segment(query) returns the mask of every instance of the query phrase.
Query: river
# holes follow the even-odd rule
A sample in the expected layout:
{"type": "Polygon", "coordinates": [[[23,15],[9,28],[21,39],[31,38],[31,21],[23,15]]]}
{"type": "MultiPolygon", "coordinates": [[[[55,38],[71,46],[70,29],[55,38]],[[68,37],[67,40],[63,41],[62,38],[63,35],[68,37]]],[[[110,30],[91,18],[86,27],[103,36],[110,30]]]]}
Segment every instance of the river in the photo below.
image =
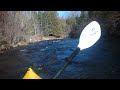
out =
{"type": "MultiPolygon", "coordinates": [[[[52,79],[64,64],[66,63],[65,58],[69,57],[71,54],[76,48],[79,41],[80,40],[76,39],[66,38],[68,39],[58,40],[51,40],[38,42],[22,47],[9,50],[2,54],[0,54],[0,79],[22,79],[26,72],[29,67],[31,67],[41,78],[46,79],[52,79]]],[[[120,44],[119,39],[112,39],[110,38],[106,39],[102,37],[103,38],[100,38],[98,42],[91,47],[87,49],[80,51],[74,59],[72,63],[59,75],[58,79],[120,79],[120,44]]]]}

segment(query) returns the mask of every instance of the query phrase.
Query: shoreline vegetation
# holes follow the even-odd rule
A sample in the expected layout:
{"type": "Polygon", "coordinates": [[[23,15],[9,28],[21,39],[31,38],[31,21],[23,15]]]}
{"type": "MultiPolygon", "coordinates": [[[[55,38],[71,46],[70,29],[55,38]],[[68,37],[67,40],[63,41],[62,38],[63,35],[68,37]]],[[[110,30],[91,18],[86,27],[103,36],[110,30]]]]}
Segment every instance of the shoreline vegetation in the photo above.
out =
{"type": "Polygon", "coordinates": [[[120,36],[120,12],[118,11],[81,11],[81,13],[79,17],[77,11],[71,11],[70,15],[67,16],[67,18],[60,18],[58,15],[57,11],[16,11],[0,11],[0,53],[2,53],[5,51],[10,49],[11,48],[19,47],[24,45],[28,45],[30,43],[39,42],[39,41],[55,39],[74,38],[79,38],[81,32],[87,24],[91,22],[92,21],[96,21],[100,24],[102,32],[102,34],[104,37],[108,37],[107,36],[119,38],[120,36]]]}
{"type": "Polygon", "coordinates": [[[3,43],[5,44],[1,45],[0,49],[0,53],[4,53],[4,51],[6,51],[10,49],[16,48],[29,45],[30,44],[43,41],[49,40],[53,40],[64,39],[63,37],[59,38],[53,37],[54,36],[43,37],[41,38],[37,36],[32,36],[34,37],[31,37],[29,42],[22,42],[24,41],[19,42],[16,44],[12,46],[8,46],[10,45],[6,43],[7,44],[3,43]]]}

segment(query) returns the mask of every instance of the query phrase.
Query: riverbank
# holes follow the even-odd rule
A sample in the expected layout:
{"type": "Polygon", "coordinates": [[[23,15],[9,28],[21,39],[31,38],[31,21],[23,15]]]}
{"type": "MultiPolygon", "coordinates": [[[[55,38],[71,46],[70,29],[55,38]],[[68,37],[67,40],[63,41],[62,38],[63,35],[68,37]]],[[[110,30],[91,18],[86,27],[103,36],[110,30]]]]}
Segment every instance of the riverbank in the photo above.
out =
{"type": "Polygon", "coordinates": [[[44,37],[35,36],[31,36],[29,40],[25,42],[22,41],[17,43],[18,44],[10,45],[8,43],[4,42],[3,43],[0,47],[0,53],[4,53],[4,52],[14,48],[17,48],[26,46],[32,43],[40,42],[41,41],[51,40],[64,39],[64,37],[60,38],[62,37],[58,38],[52,36],[44,37]]]}

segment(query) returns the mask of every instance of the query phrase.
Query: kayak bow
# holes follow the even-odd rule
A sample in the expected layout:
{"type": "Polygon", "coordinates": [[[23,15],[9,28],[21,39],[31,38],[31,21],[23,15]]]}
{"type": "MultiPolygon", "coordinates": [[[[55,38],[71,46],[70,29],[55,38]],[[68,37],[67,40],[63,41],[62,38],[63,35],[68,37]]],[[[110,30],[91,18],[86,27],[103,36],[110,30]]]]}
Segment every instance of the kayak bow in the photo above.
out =
{"type": "Polygon", "coordinates": [[[30,67],[24,76],[23,79],[43,79],[35,73],[30,67]]]}

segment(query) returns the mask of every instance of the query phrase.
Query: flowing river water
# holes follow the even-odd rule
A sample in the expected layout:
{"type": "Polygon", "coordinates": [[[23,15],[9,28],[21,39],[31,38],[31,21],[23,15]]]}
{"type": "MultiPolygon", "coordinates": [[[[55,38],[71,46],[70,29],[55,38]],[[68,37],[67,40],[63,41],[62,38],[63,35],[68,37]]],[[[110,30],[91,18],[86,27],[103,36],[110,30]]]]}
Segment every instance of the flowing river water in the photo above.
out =
{"type": "MultiPolygon", "coordinates": [[[[67,38],[68,39],[58,40],[52,40],[37,42],[23,47],[17,48],[12,49],[2,54],[0,54],[0,79],[22,79],[26,72],[29,67],[31,67],[41,78],[46,79],[52,79],[57,73],[62,66],[66,63],[65,58],[69,57],[71,54],[76,48],[78,43],[79,43],[79,39],[75,39],[67,38]]],[[[68,67],[59,75],[58,79],[120,79],[120,44],[119,39],[110,39],[100,38],[98,42],[91,47],[89,48],[79,52],[74,59],[72,63],[73,64],[68,65],[68,67]]]]}

